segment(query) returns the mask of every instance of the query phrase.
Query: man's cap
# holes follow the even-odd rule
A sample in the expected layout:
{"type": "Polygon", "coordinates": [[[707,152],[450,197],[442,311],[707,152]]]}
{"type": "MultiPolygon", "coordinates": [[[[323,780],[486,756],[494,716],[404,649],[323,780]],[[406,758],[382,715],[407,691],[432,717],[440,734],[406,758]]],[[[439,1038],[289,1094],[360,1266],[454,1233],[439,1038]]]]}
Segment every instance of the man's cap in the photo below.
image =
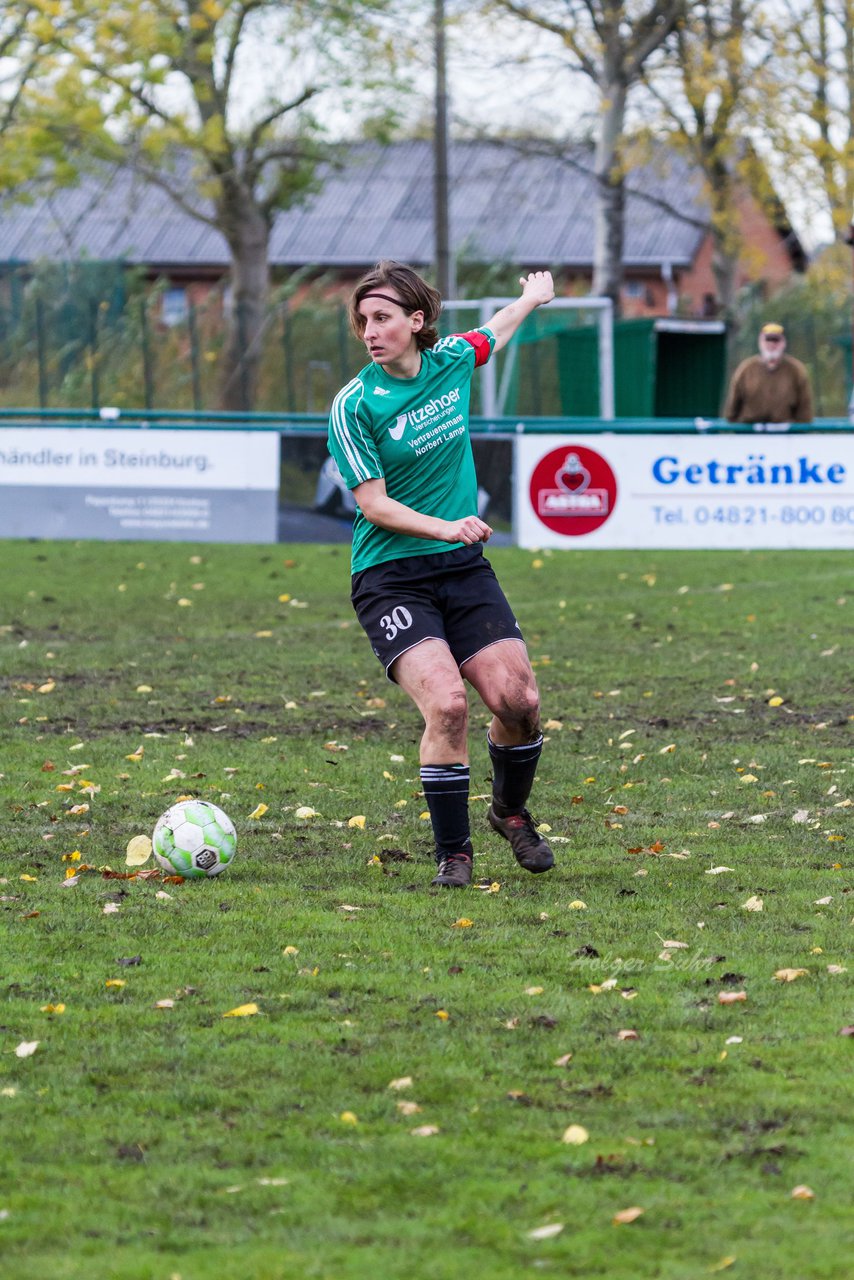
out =
{"type": "Polygon", "coordinates": [[[785,332],[782,325],[775,322],[770,322],[761,327],[760,334],[764,336],[768,336],[783,337],[785,332]]]}

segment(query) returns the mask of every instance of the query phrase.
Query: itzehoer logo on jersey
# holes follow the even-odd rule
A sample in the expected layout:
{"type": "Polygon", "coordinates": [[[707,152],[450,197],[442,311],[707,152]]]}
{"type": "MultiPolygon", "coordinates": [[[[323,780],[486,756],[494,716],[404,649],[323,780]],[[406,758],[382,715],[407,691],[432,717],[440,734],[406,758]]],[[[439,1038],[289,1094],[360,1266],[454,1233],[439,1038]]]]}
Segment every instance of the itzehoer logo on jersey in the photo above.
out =
{"type": "Polygon", "coordinates": [[[443,412],[453,408],[460,400],[460,388],[455,388],[446,394],[430,400],[423,405],[398,416],[394,425],[388,428],[390,437],[396,441],[401,439],[407,426],[416,427],[421,427],[432,424],[443,412]]]}

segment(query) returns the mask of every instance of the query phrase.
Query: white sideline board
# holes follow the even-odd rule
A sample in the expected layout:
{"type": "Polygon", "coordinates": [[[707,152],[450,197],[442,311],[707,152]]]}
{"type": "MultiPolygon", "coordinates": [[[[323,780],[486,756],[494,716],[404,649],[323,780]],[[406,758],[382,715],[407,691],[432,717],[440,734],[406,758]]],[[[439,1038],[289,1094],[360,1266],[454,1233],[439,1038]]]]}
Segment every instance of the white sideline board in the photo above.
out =
{"type": "Polygon", "coordinates": [[[514,491],[514,525],[517,544],[527,548],[720,549],[780,548],[849,549],[854,545],[854,435],[817,433],[783,434],[671,435],[519,436],[515,442],[514,491]]]}
{"type": "Polygon", "coordinates": [[[5,426],[0,427],[0,536],[75,539],[243,542],[276,542],[279,489],[279,434],[234,430],[201,430],[5,426]]]}

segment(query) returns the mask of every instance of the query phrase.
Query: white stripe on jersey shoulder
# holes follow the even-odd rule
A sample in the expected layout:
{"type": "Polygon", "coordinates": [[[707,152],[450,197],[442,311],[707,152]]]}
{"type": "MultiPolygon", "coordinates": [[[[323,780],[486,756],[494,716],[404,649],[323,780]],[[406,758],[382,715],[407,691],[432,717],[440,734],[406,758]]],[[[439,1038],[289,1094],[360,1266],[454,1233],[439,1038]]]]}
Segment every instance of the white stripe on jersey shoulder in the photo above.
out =
{"type": "Polygon", "coordinates": [[[365,385],[358,376],[344,386],[335,397],[330,414],[330,431],[345,456],[358,483],[374,478],[363,462],[364,452],[375,454],[375,447],[360,416],[360,411],[365,395],[365,385]]]}
{"type": "Polygon", "coordinates": [[[455,347],[459,348],[461,343],[464,348],[472,349],[470,344],[459,334],[452,334],[440,339],[431,350],[440,351],[455,347]]]}
{"type": "MultiPolygon", "coordinates": [[[[471,343],[460,333],[448,335],[439,340],[431,350],[436,351],[453,350],[460,354],[475,350],[471,343]]],[[[480,333],[493,337],[492,332],[485,325],[465,332],[480,333]]]]}

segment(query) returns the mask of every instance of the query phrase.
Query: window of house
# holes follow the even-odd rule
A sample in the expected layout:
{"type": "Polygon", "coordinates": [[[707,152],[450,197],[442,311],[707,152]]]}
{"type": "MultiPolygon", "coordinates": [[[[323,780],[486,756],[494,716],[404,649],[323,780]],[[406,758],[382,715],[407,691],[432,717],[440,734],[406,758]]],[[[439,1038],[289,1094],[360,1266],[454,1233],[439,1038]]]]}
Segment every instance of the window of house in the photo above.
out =
{"type": "Polygon", "coordinates": [[[643,282],[638,280],[627,280],[623,286],[623,292],[626,298],[635,299],[640,299],[645,297],[645,286],[643,282]]]}
{"type": "Polygon", "coordinates": [[[179,287],[169,287],[161,294],[160,320],[166,327],[174,327],[187,321],[189,306],[186,289],[179,287]]]}

